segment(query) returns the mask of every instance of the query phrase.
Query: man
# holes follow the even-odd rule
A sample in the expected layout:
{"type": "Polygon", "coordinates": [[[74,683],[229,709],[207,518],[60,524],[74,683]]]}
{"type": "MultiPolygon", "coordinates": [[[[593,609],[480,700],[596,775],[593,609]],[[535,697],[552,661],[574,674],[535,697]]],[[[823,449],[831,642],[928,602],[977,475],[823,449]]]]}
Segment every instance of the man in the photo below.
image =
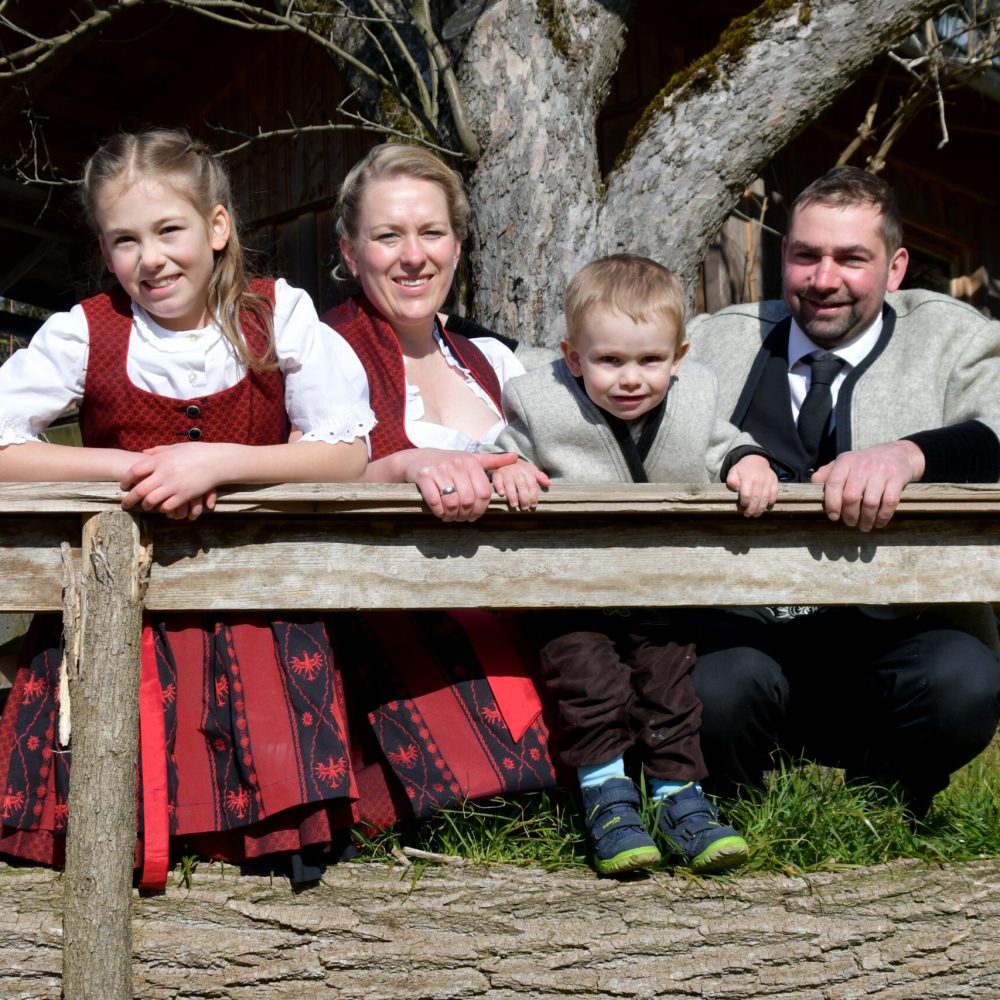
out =
{"type": "MultiPolygon", "coordinates": [[[[730,418],[775,456],[785,480],[825,484],[824,507],[830,518],[866,532],[887,525],[908,482],[996,482],[1000,477],[1000,327],[954,299],[927,292],[897,292],[908,263],[895,195],[883,181],[857,168],[841,166],[813,183],[794,201],[783,249],[783,302],[732,307],[689,324],[693,357],[715,367],[730,418]]],[[[953,772],[981,751],[995,734],[1000,710],[1000,661],[986,643],[996,646],[995,619],[976,638],[937,613],[906,614],[904,608],[740,608],[702,612],[699,623],[699,660],[693,680],[704,705],[702,740],[716,790],[760,784],[777,748],[846,768],[848,777],[896,784],[914,817],[921,818],[953,772]]]]}

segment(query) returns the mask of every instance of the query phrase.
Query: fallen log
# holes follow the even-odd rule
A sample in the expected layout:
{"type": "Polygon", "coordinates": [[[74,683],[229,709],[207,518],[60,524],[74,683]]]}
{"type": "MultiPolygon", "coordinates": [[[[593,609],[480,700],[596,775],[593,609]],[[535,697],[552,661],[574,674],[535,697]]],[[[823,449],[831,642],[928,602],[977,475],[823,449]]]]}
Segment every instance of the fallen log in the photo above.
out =
{"type": "MultiPolygon", "coordinates": [[[[509,1000],[531,998],[778,997],[787,1000],[986,998],[1000,997],[1000,860],[937,867],[906,861],[873,868],[803,876],[745,877],[711,881],[661,873],[626,883],[597,879],[588,872],[501,867],[346,864],[330,869],[318,887],[295,895],[284,879],[240,875],[216,865],[197,868],[190,888],[173,885],[163,895],[133,900],[134,995],[151,1000],[207,1000],[364,998],[368,1000],[509,1000]]],[[[0,866],[0,996],[46,1000],[60,997],[62,886],[55,872],[0,866]]]]}

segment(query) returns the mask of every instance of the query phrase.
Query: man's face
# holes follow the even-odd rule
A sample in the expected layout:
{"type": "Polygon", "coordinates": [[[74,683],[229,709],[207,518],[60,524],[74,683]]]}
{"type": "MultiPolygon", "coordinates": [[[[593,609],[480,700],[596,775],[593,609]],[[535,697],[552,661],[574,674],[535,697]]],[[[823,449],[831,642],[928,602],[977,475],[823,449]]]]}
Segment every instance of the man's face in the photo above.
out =
{"type": "Polygon", "coordinates": [[[784,300],[801,328],[811,340],[822,346],[832,348],[852,341],[870,326],[881,310],[885,293],[898,288],[905,273],[908,257],[906,249],[897,249],[890,258],[879,232],[880,213],[873,205],[863,204],[841,207],[815,202],[803,205],[795,211],[782,246],[784,300]]]}

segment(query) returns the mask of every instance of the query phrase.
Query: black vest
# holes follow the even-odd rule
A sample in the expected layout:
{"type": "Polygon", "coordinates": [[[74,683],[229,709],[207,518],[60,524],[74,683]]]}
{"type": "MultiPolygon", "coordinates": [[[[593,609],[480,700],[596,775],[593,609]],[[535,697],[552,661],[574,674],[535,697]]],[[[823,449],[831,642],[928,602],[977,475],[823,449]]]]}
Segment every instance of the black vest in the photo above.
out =
{"type": "MultiPolygon", "coordinates": [[[[731,417],[731,422],[753,436],[758,443],[776,459],[776,470],[780,479],[791,482],[810,482],[814,470],[801,443],[793,417],[788,380],[788,342],[792,323],[790,317],[778,323],[766,337],[751,368],[742,394],[731,417]]],[[[851,448],[850,403],[854,386],[861,375],[885,349],[894,328],[895,312],[886,305],[883,310],[883,326],[878,342],[861,364],[849,372],[839,391],[835,411],[836,427],[821,443],[817,466],[825,465],[838,454],[851,448]]]]}

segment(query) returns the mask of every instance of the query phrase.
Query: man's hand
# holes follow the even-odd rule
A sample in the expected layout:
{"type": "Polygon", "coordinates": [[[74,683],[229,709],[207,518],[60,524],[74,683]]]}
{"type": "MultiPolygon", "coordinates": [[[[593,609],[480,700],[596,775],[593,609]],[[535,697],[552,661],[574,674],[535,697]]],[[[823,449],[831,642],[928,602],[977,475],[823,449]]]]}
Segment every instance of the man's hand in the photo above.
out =
{"type": "Polygon", "coordinates": [[[926,465],[923,453],[914,442],[902,440],[861,450],[842,453],[832,462],[817,470],[812,477],[812,482],[825,484],[824,507],[829,518],[865,532],[888,525],[897,507],[903,489],[907,484],[921,480],[926,465]]]}

